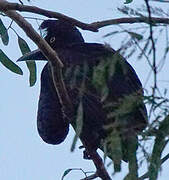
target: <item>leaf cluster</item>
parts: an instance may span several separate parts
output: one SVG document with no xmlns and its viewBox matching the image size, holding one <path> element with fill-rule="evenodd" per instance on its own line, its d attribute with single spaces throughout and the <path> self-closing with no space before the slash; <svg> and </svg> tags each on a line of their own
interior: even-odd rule
<svg viewBox="0 0 169 180">
<path fill-rule="evenodd" d="M 18 35 L 16 31 L 11 27 L 12 23 L 12 21 L 8 28 L 6 28 L 1 18 L 0 20 L 0 37 L 2 41 L 2 43 L 6 46 L 8 45 L 9 41 L 9 37 L 8 33 L 9 29 L 12 29 L 15 33 L 17 36 L 17 42 L 22 54 L 23 55 L 31 51 L 26 41 Z M 23 75 L 23 73 L 20 67 L 9 58 L 2 50 L 1 48 L 0 51 L 0 61 L 2 64 L 4 66 L 11 71 L 17 74 L 22 75 Z M 29 78 L 29 82 L 30 86 L 33 86 L 36 82 L 36 65 L 34 61 L 30 61 L 32 62 L 26 62 L 26 64 L 28 68 L 30 74 Z"/>
</svg>

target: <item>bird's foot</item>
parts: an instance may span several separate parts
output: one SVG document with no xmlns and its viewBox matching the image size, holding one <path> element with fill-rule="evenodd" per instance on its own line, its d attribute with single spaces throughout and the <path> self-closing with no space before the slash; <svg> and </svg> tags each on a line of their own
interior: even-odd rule
<svg viewBox="0 0 169 180">
<path fill-rule="evenodd" d="M 87 160 L 91 160 L 91 158 L 87 151 L 85 149 L 83 152 L 83 158 Z"/>
<path fill-rule="evenodd" d="M 89 154 L 88 154 L 86 150 L 84 150 L 83 153 L 83 159 L 90 160 L 91 158 Z M 78 147 L 80 148 L 78 149 L 82 149 L 85 148 L 83 145 Z"/>
</svg>

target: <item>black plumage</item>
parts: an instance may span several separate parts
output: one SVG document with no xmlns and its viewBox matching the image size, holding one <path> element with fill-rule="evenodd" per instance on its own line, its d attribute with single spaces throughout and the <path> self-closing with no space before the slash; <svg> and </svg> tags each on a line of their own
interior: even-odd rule
<svg viewBox="0 0 169 180">
<path fill-rule="evenodd" d="M 59 20 L 46 20 L 41 24 L 40 29 L 46 32 L 46 36 L 44 38 L 57 53 L 64 65 L 63 72 L 64 81 L 74 108 L 74 111 L 71 117 L 66 117 L 59 102 L 58 95 L 55 90 L 51 74 L 50 67 L 47 62 L 41 74 L 41 89 L 38 108 L 37 127 L 40 135 L 44 141 L 50 144 L 59 144 L 67 137 L 70 121 L 76 131 L 76 122 L 79 104 L 82 104 L 83 112 L 83 123 L 82 130 L 80 133 L 80 137 L 83 141 L 91 150 L 103 149 L 106 143 L 107 155 L 113 159 L 114 159 L 112 154 L 114 151 L 113 142 L 115 141 L 114 145 L 121 144 L 122 158 L 127 161 L 128 143 L 137 140 L 137 135 L 147 126 L 147 115 L 146 108 L 143 102 L 143 92 L 141 83 L 134 70 L 131 66 L 118 52 L 107 46 L 95 43 L 85 43 L 83 37 L 76 27 L 66 22 Z M 46 59 L 40 51 L 35 51 L 20 58 L 20 60 L 41 59 Z M 114 137 L 117 137 L 117 143 Z"/>
</svg>

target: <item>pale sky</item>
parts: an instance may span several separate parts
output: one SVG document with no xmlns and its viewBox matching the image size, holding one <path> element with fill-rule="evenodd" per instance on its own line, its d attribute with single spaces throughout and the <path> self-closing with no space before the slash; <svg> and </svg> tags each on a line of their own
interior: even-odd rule
<svg viewBox="0 0 169 180">
<path fill-rule="evenodd" d="M 55 146 L 44 143 L 37 133 L 36 126 L 37 107 L 40 87 L 40 73 L 44 63 L 38 61 L 37 65 L 38 69 L 38 80 L 35 86 L 30 88 L 28 82 L 28 71 L 24 62 L 17 64 L 22 68 L 24 75 L 20 76 L 9 71 L 0 64 L 0 81 L 1 87 L 0 100 L 0 113 L 1 117 L 0 136 L 0 180 L 60 180 L 64 171 L 69 168 L 81 168 L 85 171 L 93 171 L 94 167 L 91 161 L 82 159 L 83 151 L 76 148 L 75 152 L 70 153 L 70 149 L 74 134 L 74 133 L 71 127 L 68 137 L 62 144 Z M 123 17 L 125 16 L 118 12 L 117 8 L 123 5 L 124 1 L 112 0 L 101 1 L 95 0 L 62 0 L 58 1 L 48 0 L 32 0 L 30 5 L 36 5 L 42 8 L 59 12 L 85 22 L 91 23 L 92 22 L 114 18 Z M 121 37 L 119 36 L 111 38 L 102 38 L 103 35 L 114 30 L 116 26 L 111 26 L 100 29 L 99 33 L 95 33 L 87 31 L 81 31 L 86 41 L 90 42 L 109 43 L 114 49 L 118 49 L 120 46 Z M 10 29 L 10 41 L 9 46 L 4 47 L 0 41 L 0 47 L 7 53 L 11 60 L 15 61 L 22 55 L 17 44 L 17 37 Z M 132 57 L 128 61 L 130 62 L 136 71 L 144 86 L 148 72 L 148 66 L 146 66 L 144 61 L 138 61 Z M 80 171 L 72 171 L 64 180 L 78 180 L 84 177 Z M 157 180 L 165 180 L 168 175 L 168 163 L 165 163 L 163 170 Z M 123 163 L 123 172 L 113 178 L 113 180 L 119 180 L 126 175 L 127 170 L 126 163 Z M 32 50 L 36 48 L 29 39 L 25 38 L 25 34 L 20 30 L 18 29 L 19 34 L 28 42 Z M 139 5 L 137 0 L 133 0 L 132 7 L 135 7 Z M 167 76 L 166 69 L 165 74 L 161 74 L 161 79 L 165 80 Z M 31 20 L 30 21 L 37 30 L 37 26 L 35 21 Z M 6 25 L 9 25 L 8 18 L 3 18 Z M 30 14 L 25 14 L 25 16 L 30 16 Z M 129 27 L 133 25 L 125 25 Z M 12 2 L 17 2 L 13 0 Z"/>
</svg>

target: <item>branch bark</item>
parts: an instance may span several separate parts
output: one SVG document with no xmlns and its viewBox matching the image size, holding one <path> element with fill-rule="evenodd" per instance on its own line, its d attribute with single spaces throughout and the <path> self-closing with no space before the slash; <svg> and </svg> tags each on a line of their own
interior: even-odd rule
<svg viewBox="0 0 169 180">
<path fill-rule="evenodd" d="M 116 24 L 129 23 L 131 24 L 136 23 L 148 23 L 149 25 L 149 17 L 139 17 L 123 18 L 111 19 L 103 21 L 99 21 L 91 23 L 90 24 L 84 23 L 73 18 L 60 13 L 47 10 L 34 6 L 23 5 L 16 3 L 10 3 L 6 1 L 2 0 L 0 2 L 0 10 L 4 12 L 8 10 L 16 10 L 22 12 L 28 12 L 45 16 L 49 18 L 54 18 L 59 19 L 70 22 L 72 24 L 84 30 L 90 30 L 88 31 L 98 32 L 98 28 L 99 29 L 103 27 Z M 151 17 L 151 21 L 152 23 L 156 23 L 169 24 L 169 18 L 165 18 Z"/>
</svg>

